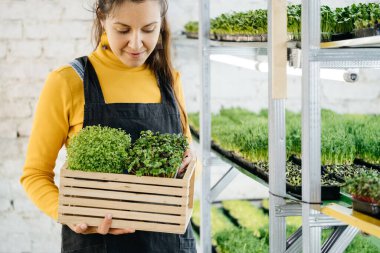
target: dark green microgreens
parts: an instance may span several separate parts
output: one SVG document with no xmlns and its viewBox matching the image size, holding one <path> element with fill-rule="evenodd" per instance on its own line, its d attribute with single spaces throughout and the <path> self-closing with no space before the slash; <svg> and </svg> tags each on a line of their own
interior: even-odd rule
<svg viewBox="0 0 380 253">
<path fill-rule="evenodd" d="M 380 178 L 379 173 L 372 171 L 367 171 L 367 172 L 352 178 L 348 178 L 343 188 L 355 198 L 363 201 L 380 204 Z"/>
<path fill-rule="evenodd" d="M 184 153 L 188 146 L 186 138 L 181 134 L 166 134 L 154 133 L 151 131 L 142 131 L 140 136 L 128 151 L 128 157 L 126 161 L 126 165 L 129 173 L 139 176 L 153 176 L 166 177 L 170 178 L 174 177 L 182 162 Z"/>
</svg>

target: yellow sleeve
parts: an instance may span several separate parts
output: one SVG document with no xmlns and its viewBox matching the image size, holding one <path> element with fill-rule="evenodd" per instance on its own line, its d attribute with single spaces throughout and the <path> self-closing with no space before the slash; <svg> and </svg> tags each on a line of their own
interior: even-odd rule
<svg viewBox="0 0 380 253">
<path fill-rule="evenodd" d="M 49 216 L 56 220 L 58 217 L 58 189 L 54 182 L 54 172 L 55 162 L 59 151 L 65 143 L 68 135 L 70 111 L 72 101 L 70 89 L 65 78 L 63 78 L 59 71 L 53 71 L 48 77 L 37 104 L 33 125 L 22 175 L 20 181 L 24 188 L 29 198 L 33 201 L 36 206 Z"/>
<path fill-rule="evenodd" d="M 176 98 L 179 108 L 180 112 L 180 116 L 183 134 L 185 135 L 188 141 L 188 143 L 192 143 L 192 138 L 188 122 L 188 118 L 186 110 L 185 101 L 183 91 L 182 84 L 179 72 L 175 72 L 174 79 L 174 85 L 173 87 Z"/>
</svg>

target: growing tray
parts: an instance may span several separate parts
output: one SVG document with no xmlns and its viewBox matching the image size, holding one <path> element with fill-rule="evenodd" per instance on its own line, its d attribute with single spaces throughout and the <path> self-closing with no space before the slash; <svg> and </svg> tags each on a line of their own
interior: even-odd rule
<svg viewBox="0 0 380 253">
<path fill-rule="evenodd" d="M 321 186 L 321 200 L 336 200 L 340 198 L 340 188 L 339 186 L 329 185 L 325 185 Z M 286 183 L 286 190 L 292 195 L 300 199 L 302 198 L 302 187 L 300 186 L 294 186 L 288 183 Z"/>
<path fill-rule="evenodd" d="M 354 164 L 361 165 L 368 167 L 372 169 L 374 169 L 380 172 L 380 164 L 376 164 L 370 163 L 358 158 L 354 159 Z"/>
<path fill-rule="evenodd" d="M 255 164 L 246 160 L 234 152 L 226 150 L 221 147 L 213 141 L 211 141 L 211 147 L 213 150 L 226 158 L 236 164 L 268 183 L 269 181 L 269 174 L 265 171 Z M 328 186 L 321 186 L 321 200 L 336 200 L 340 198 L 340 187 L 335 185 L 331 186 L 327 185 Z M 302 186 L 296 186 L 286 183 L 286 191 L 291 195 L 299 199 L 302 199 Z M 294 156 L 292 156 L 288 159 L 295 164 L 301 165 L 302 161 Z M 190 130 L 193 135 L 199 140 L 199 133 L 194 127 L 190 126 Z M 325 173 L 322 169 L 321 173 Z"/>
<path fill-rule="evenodd" d="M 353 206 L 353 210 L 361 212 L 369 215 L 376 218 L 380 219 L 380 205 L 367 202 L 365 202 L 361 201 L 354 198 L 352 200 Z"/>
<path fill-rule="evenodd" d="M 221 41 L 232 42 L 263 42 L 267 41 L 267 34 L 250 35 L 242 34 L 217 34 L 217 33 L 213 36 L 215 36 L 215 40 Z"/>
<path fill-rule="evenodd" d="M 186 38 L 193 39 L 198 39 L 198 32 L 189 32 L 185 31 Z"/>
<path fill-rule="evenodd" d="M 186 38 L 191 39 L 197 39 L 199 38 L 198 33 L 199 32 L 189 32 L 185 31 L 184 33 L 186 37 Z M 209 34 L 209 39 L 211 40 L 215 40 L 215 35 L 212 33 Z"/>
<path fill-rule="evenodd" d="M 190 163 L 183 179 L 151 177 L 145 176 L 140 177 L 133 175 L 106 173 L 88 172 L 69 170 L 66 164 L 62 167 L 60 177 L 59 205 L 58 214 L 58 222 L 64 224 L 75 224 L 84 222 L 90 226 L 98 226 L 108 213 L 112 214 L 113 219 L 111 228 L 132 228 L 138 230 L 182 234 L 185 232 L 192 214 L 193 206 L 194 186 L 196 161 L 194 160 Z"/>
<path fill-rule="evenodd" d="M 212 141 L 211 145 L 213 150 L 217 152 L 253 174 L 257 176 L 263 180 L 268 183 L 269 181 L 269 174 L 254 163 L 248 161 L 241 157 L 237 154 L 231 151 L 227 151 L 222 148 L 214 142 Z M 327 185 L 323 185 L 321 188 L 321 200 L 336 200 L 340 198 L 340 186 L 331 185 L 333 186 Z M 296 198 L 302 199 L 302 186 L 296 186 L 286 183 L 286 191 Z M 291 158 L 290 161 L 292 161 L 294 164 L 301 165 L 301 161 L 293 160 L 296 158 Z M 325 173 L 322 169 L 321 173 Z"/>
<path fill-rule="evenodd" d="M 336 200 L 340 198 L 340 186 L 334 185 L 322 185 L 321 188 L 321 200 Z M 287 182 L 286 185 L 286 190 L 294 196 L 298 198 L 302 198 L 302 187 L 300 186 L 296 186 L 292 185 Z M 290 161 L 297 165 L 302 166 L 302 160 L 297 157 L 293 155 L 292 154 L 289 158 L 289 162 Z M 330 174 L 325 170 L 323 166 L 321 168 L 321 175 L 328 174 L 331 178 L 331 174 Z"/>
</svg>

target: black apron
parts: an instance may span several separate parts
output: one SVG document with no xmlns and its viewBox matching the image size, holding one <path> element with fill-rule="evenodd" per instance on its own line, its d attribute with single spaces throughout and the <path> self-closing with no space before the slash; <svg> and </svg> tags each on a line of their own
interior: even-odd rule
<svg viewBox="0 0 380 253">
<path fill-rule="evenodd" d="M 83 127 L 94 125 L 99 125 L 122 129 L 131 134 L 132 142 L 138 138 L 141 131 L 146 130 L 163 133 L 182 133 L 181 124 L 178 110 L 174 94 L 171 87 L 162 83 L 158 79 L 162 99 L 162 103 L 120 103 L 106 104 L 103 95 L 95 70 L 87 57 L 82 57 L 73 61 L 71 65 L 74 69 L 83 79 L 85 102 Z M 63 225 L 62 230 L 62 253 L 175 253 L 192 253 L 196 252 L 195 241 L 190 223 L 184 235 L 154 232 L 138 231 L 134 233 L 121 235 L 112 235 L 90 234 L 86 235 L 74 233 L 68 226 Z"/>
</svg>

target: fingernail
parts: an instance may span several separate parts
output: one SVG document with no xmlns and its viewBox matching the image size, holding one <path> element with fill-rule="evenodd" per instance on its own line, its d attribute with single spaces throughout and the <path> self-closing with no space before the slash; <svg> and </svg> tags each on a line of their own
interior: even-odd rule
<svg viewBox="0 0 380 253">
<path fill-rule="evenodd" d="M 80 227 L 83 231 L 84 230 L 87 228 L 86 224 L 81 224 Z"/>
<path fill-rule="evenodd" d="M 108 219 L 112 219 L 112 214 L 107 214 L 106 217 Z"/>
</svg>

